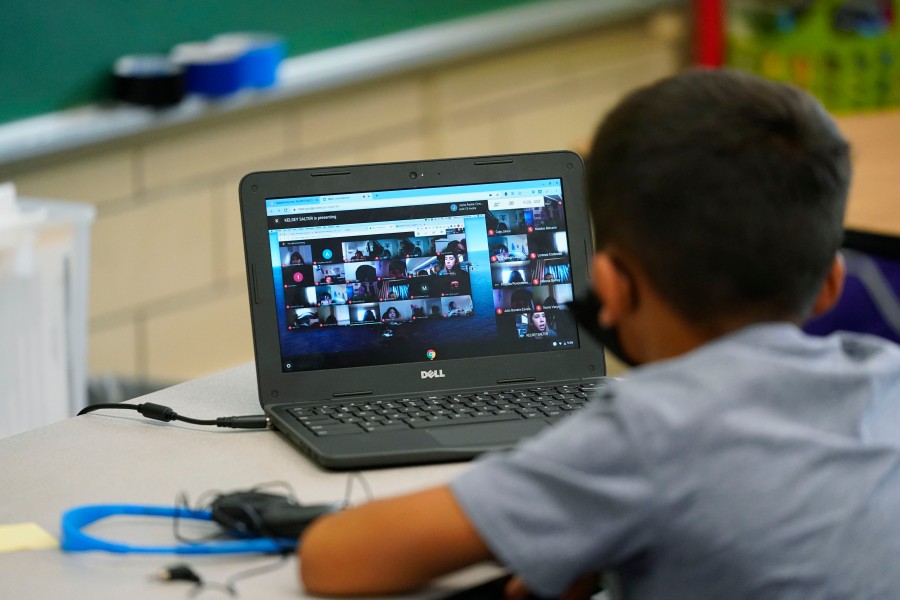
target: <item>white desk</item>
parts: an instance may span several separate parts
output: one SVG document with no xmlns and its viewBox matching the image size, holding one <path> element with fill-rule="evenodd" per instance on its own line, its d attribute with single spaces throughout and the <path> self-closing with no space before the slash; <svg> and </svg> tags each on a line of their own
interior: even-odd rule
<svg viewBox="0 0 900 600">
<path fill-rule="evenodd" d="M 279 479 L 291 485 L 303 504 L 343 500 L 348 474 L 321 471 L 273 431 L 233 430 L 151 421 L 132 411 L 101 411 L 0 440 L 0 524 L 35 522 L 58 538 L 60 515 L 75 505 L 117 503 L 173 505 L 179 492 L 186 492 L 193 501 L 208 490 L 232 491 Z M 162 566 L 186 561 L 207 581 L 223 582 L 238 571 L 275 562 L 271 556 L 182 557 L 171 555 L 117 555 L 98 552 L 67 554 L 55 549 L 0 554 L 0 598 L 6 600 L 139 598 L 189 598 L 190 584 L 157 581 L 152 577 Z M 253 367 L 249 364 L 137 399 L 167 405 L 183 416 L 202 418 L 260 413 Z M 444 482 L 466 466 L 462 463 L 366 471 L 365 476 L 376 498 Z M 297 598 L 303 594 L 297 575 L 297 560 L 293 557 L 276 571 L 237 582 L 240 598 Z M 484 565 L 443 580 L 430 591 L 446 591 L 497 575 L 494 565 Z M 124 522 L 130 532 L 140 534 L 145 521 Z M 228 597 L 222 593 L 210 590 L 198 598 Z M 357 484 L 353 500 L 360 501 L 365 497 Z M 137 544 L 145 539 L 119 539 Z"/>
</svg>

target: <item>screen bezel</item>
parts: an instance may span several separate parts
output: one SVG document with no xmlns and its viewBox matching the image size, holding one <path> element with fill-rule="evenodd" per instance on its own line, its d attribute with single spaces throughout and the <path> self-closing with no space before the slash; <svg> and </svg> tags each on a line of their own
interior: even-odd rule
<svg viewBox="0 0 900 600">
<path fill-rule="evenodd" d="M 584 195 L 583 162 L 577 154 L 566 151 L 556 152 L 388 163 L 249 173 L 240 182 L 240 202 L 258 383 L 261 405 L 348 396 L 436 392 L 445 388 L 489 387 L 533 377 L 536 370 L 553 376 L 555 381 L 566 381 L 605 375 L 605 367 L 602 349 L 582 328 L 578 328 L 579 348 L 545 352 L 440 360 L 386 365 L 293 372 L 282 371 L 265 200 L 270 198 L 416 189 L 478 183 L 497 183 L 520 180 L 560 179 L 562 183 L 574 296 L 581 297 L 586 291 L 592 249 L 590 223 Z M 422 371 L 441 371 L 442 377 L 422 377 Z"/>
</svg>

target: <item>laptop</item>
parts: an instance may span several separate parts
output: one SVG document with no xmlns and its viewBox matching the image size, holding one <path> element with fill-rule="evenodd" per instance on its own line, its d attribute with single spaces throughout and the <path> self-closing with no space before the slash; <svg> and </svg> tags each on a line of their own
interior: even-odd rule
<svg viewBox="0 0 900 600">
<path fill-rule="evenodd" d="M 351 469 L 470 459 L 486 451 L 509 448 L 579 408 L 606 374 L 602 347 L 579 325 L 566 304 L 587 293 L 587 277 L 592 248 L 581 157 L 571 152 L 553 152 L 248 173 L 240 182 L 240 201 L 260 405 L 277 431 L 318 464 L 328 469 Z"/>
</svg>

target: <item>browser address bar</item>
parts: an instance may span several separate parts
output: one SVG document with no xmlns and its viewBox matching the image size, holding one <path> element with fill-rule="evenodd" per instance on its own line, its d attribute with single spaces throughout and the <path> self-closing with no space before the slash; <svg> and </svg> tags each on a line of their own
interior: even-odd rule
<svg viewBox="0 0 900 600">
<path fill-rule="evenodd" d="M 543 196 L 526 196 L 500 199 L 490 198 L 484 193 L 465 193 L 442 196 L 398 199 L 337 202 L 324 202 L 316 205 L 298 206 L 281 209 L 281 214 L 301 214 L 317 212 L 388 208 L 413 205 L 420 206 L 425 205 L 444 204 L 477 200 L 482 201 L 489 201 L 490 209 L 509 208 L 530 208 L 543 205 Z"/>
<path fill-rule="evenodd" d="M 364 209 L 375 209 L 388 208 L 413 204 L 418 205 L 444 204 L 451 202 L 478 199 L 484 199 L 484 194 L 461 194 L 447 197 L 424 197 L 420 199 L 404 199 L 378 200 L 325 202 L 312 206 L 300 206 L 287 209 L 285 214 L 300 214 L 313 212 L 340 211 Z"/>
<path fill-rule="evenodd" d="M 278 230 L 278 241 L 291 241 L 301 239 L 315 239 L 367 235 L 376 236 L 395 233 L 399 231 L 412 231 L 415 236 L 426 235 L 440 235 L 445 233 L 448 228 L 461 228 L 465 225 L 461 218 L 457 220 L 448 217 L 434 221 L 413 220 L 401 222 L 387 223 L 371 223 L 351 225 L 338 225 L 288 229 Z"/>
</svg>

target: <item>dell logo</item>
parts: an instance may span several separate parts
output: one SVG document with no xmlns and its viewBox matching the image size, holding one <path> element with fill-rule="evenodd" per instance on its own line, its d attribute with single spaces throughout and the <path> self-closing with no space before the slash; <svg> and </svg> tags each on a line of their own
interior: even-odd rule
<svg viewBox="0 0 900 600">
<path fill-rule="evenodd" d="M 445 378 L 442 368 L 438 370 L 425 370 L 421 371 L 421 379 Z"/>
</svg>

